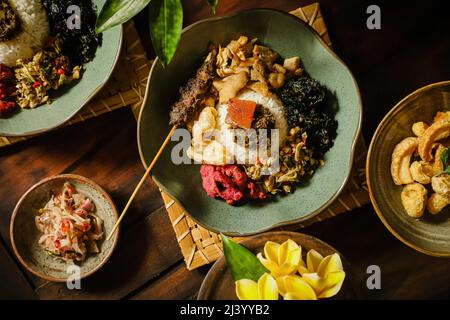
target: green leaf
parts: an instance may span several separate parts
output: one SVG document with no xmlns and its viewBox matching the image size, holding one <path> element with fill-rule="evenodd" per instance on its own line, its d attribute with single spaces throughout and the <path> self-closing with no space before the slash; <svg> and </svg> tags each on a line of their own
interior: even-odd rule
<svg viewBox="0 0 450 320">
<path fill-rule="evenodd" d="M 450 156 L 450 148 L 446 148 L 443 152 L 441 156 L 441 160 L 443 165 L 443 172 L 441 173 L 445 173 L 450 174 L 450 162 L 449 164 Z"/>
<path fill-rule="evenodd" d="M 113 27 L 125 23 L 131 19 L 141 11 L 149 4 L 151 0 L 107 0 L 98 16 L 96 24 L 96 32 L 100 33 Z"/>
<path fill-rule="evenodd" d="M 256 282 L 264 273 L 270 273 L 261 263 L 255 255 L 250 251 L 241 245 L 238 244 L 222 234 L 221 235 L 223 245 L 224 253 L 228 268 L 230 271 L 235 282 L 242 279 L 248 279 L 252 280 Z"/>
<path fill-rule="evenodd" d="M 153 0 L 150 5 L 150 11 L 149 15 L 150 21 L 150 33 L 154 49 L 163 66 L 167 66 L 171 61 L 176 51 L 181 35 L 183 19 L 183 10 L 181 0 Z"/>
<path fill-rule="evenodd" d="M 207 0 L 207 1 L 211 8 L 214 14 L 216 13 L 216 10 L 219 0 Z"/>
</svg>

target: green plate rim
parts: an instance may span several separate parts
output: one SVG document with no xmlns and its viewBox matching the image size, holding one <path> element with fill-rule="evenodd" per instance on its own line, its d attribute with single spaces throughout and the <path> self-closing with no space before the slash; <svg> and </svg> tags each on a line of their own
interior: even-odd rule
<svg viewBox="0 0 450 320">
<path fill-rule="evenodd" d="M 188 215 L 194 222 L 204 228 L 216 233 L 222 233 L 228 236 L 247 236 L 259 234 L 273 229 L 300 223 L 312 218 L 324 210 L 341 194 L 350 178 L 353 165 L 355 149 L 359 137 L 361 133 L 363 117 L 362 100 L 358 84 L 350 69 L 334 51 L 329 47 L 315 30 L 305 22 L 299 18 L 287 12 L 275 9 L 265 8 L 258 8 L 254 9 L 250 9 L 227 15 L 209 18 L 198 21 L 186 27 L 182 31 L 182 36 L 186 32 L 200 24 L 234 17 L 244 13 L 252 12 L 265 11 L 280 13 L 304 25 L 308 30 L 312 32 L 314 36 L 325 49 L 347 70 L 353 82 L 356 89 L 358 100 L 359 117 L 357 129 L 353 138 L 350 153 L 349 171 L 347 176 L 343 181 L 341 185 L 331 198 L 316 210 L 300 218 L 281 222 L 273 225 L 250 232 L 236 232 L 228 231 L 224 232 L 216 229 L 202 222 L 195 218 L 189 213 L 181 202 L 160 182 L 158 178 L 153 175 L 151 177 L 159 188 L 170 196 Z M 143 154 L 141 140 L 141 127 L 142 115 L 149 98 L 149 87 L 152 74 L 156 65 L 159 61 L 158 56 L 152 64 L 147 81 L 146 91 L 138 119 L 137 132 L 137 137 L 138 149 L 142 164 L 146 170 L 148 166 Z"/>
</svg>

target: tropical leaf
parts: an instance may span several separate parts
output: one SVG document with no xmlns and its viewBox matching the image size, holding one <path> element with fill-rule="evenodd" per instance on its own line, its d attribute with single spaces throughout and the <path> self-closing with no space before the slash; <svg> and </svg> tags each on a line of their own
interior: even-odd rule
<svg viewBox="0 0 450 320">
<path fill-rule="evenodd" d="M 164 67 L 171 61 L 176 51 L 181 35 L 183 19 L 183 10 L 181 0 L 152 0 L 149 11 L 150 27 L 150 33 L 154 49 L 161 62 Z"/>
<path fill-rule="evenodd" d="M 100 12 L 96 24 L 96 32 L 99 33 L 103 32 L 115 26 L 120 25 L 130 20 L 141 11 L 149 4 L 151 0 L 107 0 Z"/>
<path fill-rule="evenodd" d="M 238 244 L 222 234 L 221 236 L 223 244 L 224 253 L 228 268 L 230 271 L 235 282 L 242 279 L 248 279 L 257 282 L 260 277 L 265 273 L 270 273 L 261 263 L 255 255 L 250 251 L 241 245 Z"/>
</svg>

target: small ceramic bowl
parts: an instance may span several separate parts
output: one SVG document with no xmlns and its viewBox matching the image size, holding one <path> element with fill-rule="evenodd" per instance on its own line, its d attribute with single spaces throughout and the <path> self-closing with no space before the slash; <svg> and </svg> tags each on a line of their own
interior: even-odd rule
<svg viewBox="0 0 450 320">
<path fill-rule="evenodd" d="M 105 239 L 113 227 L 118 218 L 118 212 L 111 198 L 99 185 L 84 177 L 71 174 L 64 174 L 45 179 L 31 187 L 21 198 L 14 209 L 10 224 L 10 237 L 14 252 L 18 259 L 27 270 L 39 277 L 52 282 L 65 282 L 71 274 L 66 267 L 71 265 L 49 256 L 38 243 L 41 234 L 35 226 L 35 217 L 39 209 L 43 207 L 48 201 L 50 192 L 61 190 L 65 182 L 71 183 L 78 191 L 83 193 L 92 199 L 96 208 L 96 214 L 104 221 L 103 226 L 105 237 L 99 241 L 100 253 L 96 254 L 88 254 L 87 259 L 78 265 L 81 269 L 81 279 L 89 276 L 101 268 L 111 256 L 117 244 L 119 231 L 115 233 L 114 237 L 109 241 Z"/>
<path fill-rule="evenodd" d="M 378 127 L 373 137 L 368 154 L 366 171 L 371 200 L 376 212 L 381 220 L 393 235 L 409 246 L 423 253 L 435 256 L 450 257 L 450 208 L 448 207 L 438 215 L 433 216 L 426 212 L 421 219 L 415 219 L 408 216 L 403 208 L 400 195 L 403 187 L 395 185 L 390 174 L 391 155 L 396 144 L 407 137 L 414 136 L 411 130 L 411 126 L 415 122 L 422 121 L 430 123 L 437 111 L 450 111 L 450 80 L 426 86 L 412 93 L 401 101 L 387 114 Z"/>
</svg>

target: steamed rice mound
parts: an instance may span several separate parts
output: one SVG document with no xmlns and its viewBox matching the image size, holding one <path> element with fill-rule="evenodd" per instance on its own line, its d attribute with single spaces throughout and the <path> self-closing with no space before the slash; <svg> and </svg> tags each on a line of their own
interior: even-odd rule
<svg viewBox="0 0 450 320">
<path fill-rule="evenodd" d="M 21 30 L 13 39 L 4 42 L 0 42 L 0 63 L 6 64 L 8 66 L 15 66 L 18 59 L 31 59 L 36 52 L 42 48 L 49 35 L 49 24 L 46 12 L 39 0 L 8 0 L 21 21 Z"/>
</svg>

